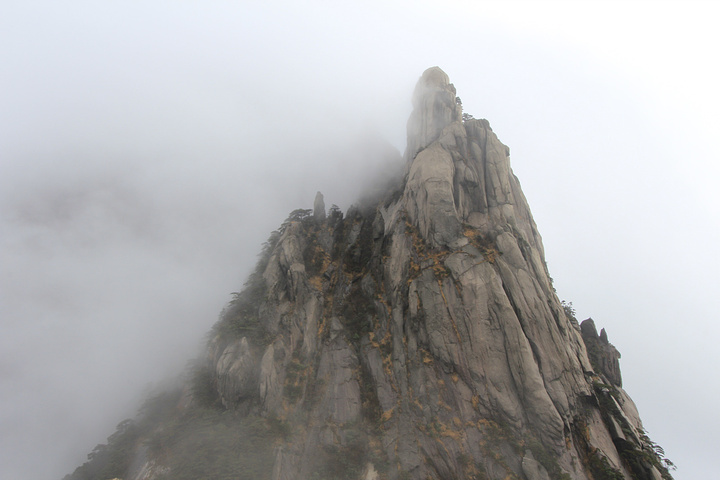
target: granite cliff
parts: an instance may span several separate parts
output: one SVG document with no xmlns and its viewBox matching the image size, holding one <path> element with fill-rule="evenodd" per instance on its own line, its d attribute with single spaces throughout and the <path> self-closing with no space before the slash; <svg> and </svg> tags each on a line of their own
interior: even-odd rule
<svg viewBox="0 0 720 480">
<path fill-rule="evenodd" d="M 443 71 L 434 66 L 423 73 L 415 89 L 403 170 L 344 214 L 334 207 L 327 213 L 322 195 L 316 197 L 313 210 L 296 210 L 267 242 L 257 268 L 242 292 L 226 307 L 210 335 L 206 353 L 178 394 L 161 394 L 147 404 L 141 420 L 120 430 L 137 429 L 129 437 L 122 478 L 140 480 L 182 477 L 199 463 L 182 463 L 209 444 L 218 443 L 201 473 L 208 478 L 270 478 L 274 480 L 329 479 L 669 479 L 662 450 L 647 437 L 633 402 L 622 388 L 617 351 L 589 319 L 581 326 L 555 293 L 545 264 L 542 241 L 518 181 L 510 169 L 509 150 L 497 137 L 487 121 L 464 116 L 454 87 Z M 68 478 L 83 479 L 81 469 Z M 241 443 L 256 434 L 252 445 Z"/>
</svg>

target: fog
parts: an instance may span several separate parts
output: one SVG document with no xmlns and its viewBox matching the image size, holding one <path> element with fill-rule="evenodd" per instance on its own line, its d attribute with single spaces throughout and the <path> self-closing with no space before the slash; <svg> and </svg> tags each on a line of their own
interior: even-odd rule
<svg viewBox="0 0 720 480">
<path fill-rule="evenodd" d="M 198 351 L 223 306 L 242 285 L 265 239 L 295 208 L 311 208 L 316 190 L 345 211 L 386 167 L 388 143 L 402 153 L 413 86 L 424 69 L 437 64 L 449 74 L 468 114 L 488 119 L 501 140 L 510 147 L 511 159 L 543 236 L 549 268 L 560 298 L 573 302 L 580 318 L 592 316 L 620 351 L 624 385 L 637 404 L 647 431 L 677 466 L 676 479 L 710 478 L 720 420 L 713 401 L 720 393 L 714 374 L 720 360 L 714 341 L 719 335 L 718 180 L 719 76 L 714 51 L 720 39 L 712 20 L 719 13 L 713 3 L 625 2 L 621 13 L 608 3 L 501 2 L 365 2 L 341 6 L 323 2 L 225 2 L 211 6 L 185 2 L 21 2 L 6 7 L 0 25 L 0 361 L 0 478 L 57 479 L 70 472 L 126 418 L 132 416 L 150 387 L 178 374 Z"/>
</svg>

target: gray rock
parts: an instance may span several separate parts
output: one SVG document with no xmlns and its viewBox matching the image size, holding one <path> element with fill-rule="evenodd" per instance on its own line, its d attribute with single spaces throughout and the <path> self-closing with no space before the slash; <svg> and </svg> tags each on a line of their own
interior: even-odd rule
<svg viewBox="0 0 720 480">
<path fill-rule="evenodd" d="M 545 480 L 551 476 L 529 450 L 518 456 L 518 448 L 530 439 L 538 441 L 560 470 L 578 480 L 593 478 L 585 468 L 593 451 L 607 459 L 611 467 L 630 478 L 613 438 L 641 448 L 642 427 L 634 405 L 620 386 L 617 350 L 588 323 L 579 328 L 567 318 L 548 275 L 541 238 L 518 181 L 510 168 L 509 149 L 499 141 L 486 120 L 462 120 L 462 110 L 448 77 L 436 66 L 423 73 L 413 96 L 413 112 L 409 120 L 406 174 L 403 184 L 349 209 L 345 218 L 338 214 L 328 229 L 297 222 L 287 227 L 271 255 L 263 275 L 267 292 L 257 310 L 269 337 L 268 346 L 215 340 L 209 354 L 218 376 L 218 391 L 225 405 L 231 406 L 250 392 L 261 412 L 293 420 L 294 435 L 277 453 L 273 479 L 296 480 L 307 478 L 334 452 L 343 452 L 351 438 L 368 438 L 357 478 L 469 478 L 477 472 L 492 480 L 510 477 Z M 306 252 L 325 252 L 323 267 L 309 278 Z M 313 217 L 322 222 L 325 212 L 322 195 L 317 193 Z M 606 378 L 613 385 L 610 393 L 595 390 Z M 391 467 L 379 474 L 378 461 Z"/>
<path fill-rule="evenodd" d="M 326 217 L 326 213 L 324 199 L 322 193 L 318 191 L 315 198 L 314 202 L 313 215 L 314 219 L 318 222 L 324 221 Z"/>
<path fill-rule="evenodd" d="M 257 358 L 252 351 L 247 338 L 243 337 L 225 348 L 215 364 L 215 370 L 217 378 L 218 390 L 223 403 L 227 407 L 234 407 L 244 400 L 256 397 L 258 383 Z"/>
<path fill-rule="evenodd" d="M 526 450 L 522 462 L 522 470 L 528 480 L 550 480 L 550 476 L 548 475 L 547 471 L 534 457 L 530 450 Z"/>
<path fill-rule="evenodd" d="M 462 120 L 462 107 L 457 103 L 455 87 L 450 83 L 447 75 L 438 67 L 431 67 L 424 72 L 417 84 L 412 99 L 414 109 L 407 124 L 408 138 L 406 157 L 410 160 L 414 159 L 416 154 L 431 143 L 436 140 L 445 127 L 453 122 Z"/>
<path fill-rule="evenodd" d="M 593 319 L 586 319 L 580 324 L 583 340 L 587 349 L 590 361 L 594 368 L 607 379 L 610 383 L 619 387 L 622 386 L 622 379 L 619 365 L 620 353 L 613 345 L 609 343 L 606 331 L 603 328 L 599 336 L 597 332 Z"/>
</svg>

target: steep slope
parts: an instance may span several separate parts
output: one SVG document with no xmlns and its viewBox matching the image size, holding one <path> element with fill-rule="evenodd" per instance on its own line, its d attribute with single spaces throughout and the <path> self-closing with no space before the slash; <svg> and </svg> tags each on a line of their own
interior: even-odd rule
<svg viewBox="0 0 720 480">
<path fill-rule="evenodd" d="M 322 195 L 316 198 L 314 210 L 297 210 L 268 241 L 257 269 L 244 289 L 226 309 L 211 335 L 206 357 L 199 365 L 178 410 L 165 415 L 175 419 L 151 422 L 135 440 L 140 453 L 125 478 L 184 478 L 173 458 L 188 432 L 167 422 L 192 417 L 203 406 L 213 412 L 226 411 L 239 430 L 260 435 L 267 448 L 252 455 L 272 457 L 270 468 L 256 474 L 278 480 L 337 478 L 392 479 L 562 479 L 671 478 L 662 460 L 662 451 L 646 437 L 634 404 L 621 387 L 617 352 L 590 322 L 581 327 L 556 296 L 545 264 L 542 242 L 519 183 L 510 168 L 508 148 L 499 141 L 486 120 L 463 119 L 462 107 L 446 74 L 436 66 L 424 72 L 415 90 L 403 173 L 389 180 L 383 192 L 364 199 L 344 215 L 335 207 L 326 215 Z M 226 477 L 208 471 L 209 479 Z"/>
</svg>

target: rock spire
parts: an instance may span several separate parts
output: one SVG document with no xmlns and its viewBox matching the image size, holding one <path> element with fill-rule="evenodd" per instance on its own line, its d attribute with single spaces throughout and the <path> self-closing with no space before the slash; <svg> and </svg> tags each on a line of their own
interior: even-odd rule
<svg viewBox="0 0 720 480">
<path fill-rule="evenodd" d="M 445 127 L 456 121 L 460 121 L 462 117 L 462 108 L 458 101 L 454 85 L 449 82 L 449 78 L 445 72 L 438 67 L 431 67 L 424 72 L 417 84 L 412 98 L 413 110 L 407 125 L 407 155 L 410 160 L 421 150 L 437 139 L 440 134 Z"/>
<path fill-rule="evenodd" d="M 324 197 L 321 192 L 318 191 L 314 201 L 313 216 L 316 221 L 321 222 L 325 220 L 326 216 L 326 212 L 325 208 Z"/>
<path fill-rule="evenodd" d="M 462 109 L 446 74 L 436 66 L 424 72 L 413 94 L 404 177 L 388 184 L 388 191 L 351 208 L 344 217 L 335 207 L 327 219 L 321 194 L 316 198 L 314 214 L 289 219 L 270 239 L 249 284 L 226 309 L 213 330 L 204 359 L 190 387 L 196 408 L 222 408 L 267 425 L 269 439 L 255 445 L 272 460 L 264 475 L 273 480 L 324 478 L 399 480 L 450 479 L 671 479 L 660 454 L 646 436 L 634 405 L 620 385 L 616 351 L 588 322 L 581 328 L 558 300 L 545 264 L 542 241 L 518 181 L 511 170 L 508 148 L 501 143 L 486 120 L 462 120 Z M 158 457 L 145 460 L 177 479 L 190 459 L 167 446 Z M 237 452 L 229 460 L 247 469 L 253 457 Z M 160 439 L 170 427 L 156 426 Z"/>
</svg>

